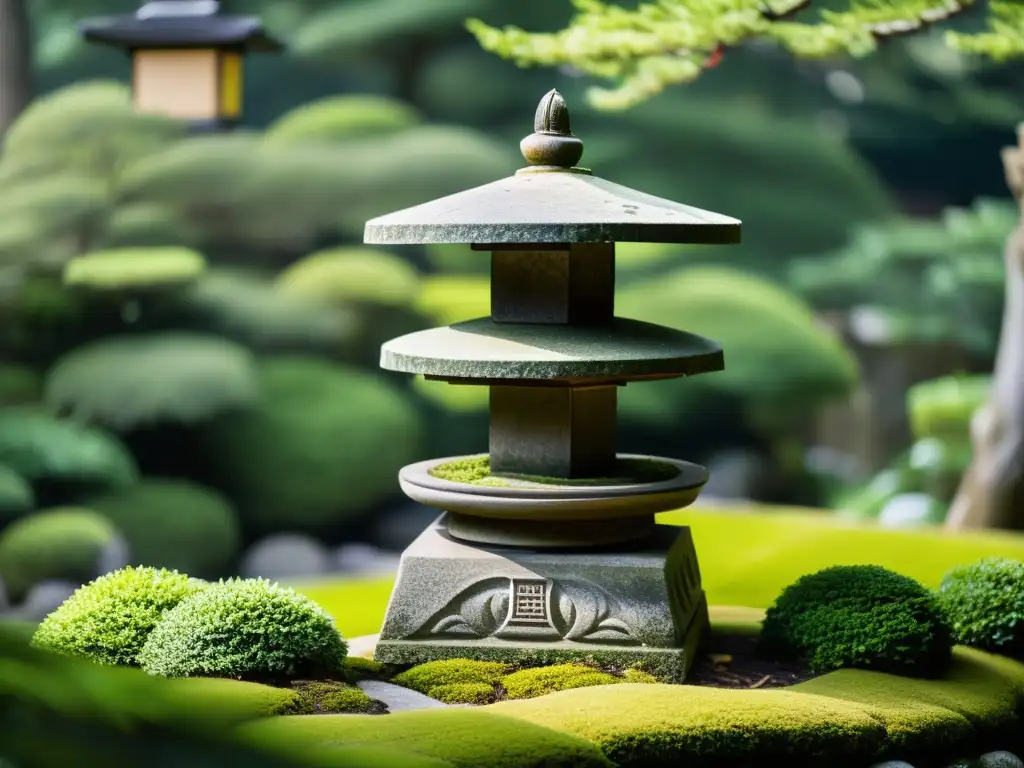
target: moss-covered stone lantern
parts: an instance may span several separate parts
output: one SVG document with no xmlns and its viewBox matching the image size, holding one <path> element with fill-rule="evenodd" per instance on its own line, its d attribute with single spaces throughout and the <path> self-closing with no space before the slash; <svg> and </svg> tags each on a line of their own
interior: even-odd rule
<svg viewBox="0 0 1024 768">
<path fill-rule="evenodd" d="M 404 553 L 375 654 L 379 661 L 406 664 L 453 657 L 538 662 L 599 658 L 615 665 L 639 664 L 677 679 L 684 678 L 708 615 L 690 529 L 655 524 L 655 514 L 691 504 L 708 478 L 705 468 L 681 460 L 616 453 L 616 394 L 626 384 L 722 370 L 723 351 L 715 342 L 690 333 L 614 316 L 615 241 L 723 244 L 740 242 L 740 221 L 656 197 L 606 181 L 577 166 L 584 146 L 573 134 L 563 98 L 553 90 L 540 101 L 532 134 L 520 143 L 527 165 L 512 177 L 368 221 L 363 239 L 372 244 L 461 243 L 491 254 L 491 316 L 406 335 L 382 345 L 381 367 L 456 384 L 490 387 L 490 451 L 485 455 L 431 460 L 404 467 L 398 479 L 411 499 L 445 511 Z"/>
<path fill-rule="evenodd" d="M 229 129 L 240 119 L 242 108 L 244 55 L 253 52 L 276 52 L 283 46 L 265 32 L 258 18 L 223 14 L 219 0 L 152 0 L 143 4 L 135 14 L 91 19 L 81 22 L 78 29 L 86 40 L 123 49 L 131 55 L 133 100 L 137 111 L 162 114 L 187 121 L 196 131 Z"/>
</svg>

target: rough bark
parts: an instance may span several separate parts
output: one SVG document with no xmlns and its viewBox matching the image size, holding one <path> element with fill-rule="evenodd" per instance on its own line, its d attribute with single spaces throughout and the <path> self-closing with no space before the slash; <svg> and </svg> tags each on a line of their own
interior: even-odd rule
<svg viewBox="0 0 1024 768">
<path fill-rule="evenodd" d="M 962 481 L 947 518 L 946 526 L 952 529 L 981 528 L 1024 529 L 1024 211 L 1022 221 L 1009 237 L 1004 251 L 1005 273 L 1005 309 L 991 392 L 985 405 L 975 414 L 971 424 L 973 451 L 972 461 Z M 1002 157 L 1008 185 L 1019 202 L 1024 188 L 1024 124 L 1018 128 L 1018 147 L 1004 149 Z"/>
<path fill-rule="evenodd" d="M 0 147 L 2 147 L 2 139 L 9 127 L 32 99 L 33 91 L 30 30 L 27 6 L 27 0 L 0 0 Z"/>
</svg>

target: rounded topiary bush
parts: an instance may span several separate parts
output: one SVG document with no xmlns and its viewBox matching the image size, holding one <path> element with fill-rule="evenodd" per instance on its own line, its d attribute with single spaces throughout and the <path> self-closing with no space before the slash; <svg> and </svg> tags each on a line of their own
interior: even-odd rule
<svg viewBox="0 0 1024 768">
<path fill-rule="evenodd" d="M 101 577 L 79 589 L 39 625 L 31 643 L 40 648 L 66 655 L 82 656 L 103 664 L 137 665 L 137 656 L 149 634 L 163 615 L 186 597 L 204 588 L 206 583 L 177 572 L 147 567 L 127 567 Z"/>
<path fill-rule="evenodd" d="M 904 675 L 928 677 L 941 675 L 950 664 L 953 641 L 949 627 L 934 595 L 914 580 L 878 566 L 856 565 L 831 567 L 801 578 L 786 588 L 766 614 L 760 641 L 762 653 L 803 658 L 814 672 L 825 672 L 842 668 L 859 668 Z"/>
<path fill-rule="evenodd" d="M 222 576 L 239 550 L 241 539 L 240 526 L 236 511 L 230 502 L 219 492 L 184 481 L 168 479 L 164 480 L 146 480 L 120 491 L 103 495 L 90 500 L 90 507 L 112 521 L 123 534 L 131 549 L 131 562 L 172 569 L 205 577 Z"/>
<path fill-rule="evenodd" d="M 579 664 L 568 663 L 551 666 L 522 669 L 503 678 L 502 683 L 510 699 L 533 698 L 558 691 L 584 687 L 607 685 L 624 681 L 606 672 Z"/>
<path fill-rule="evenodd" d="M 342 677 L 347 645 L 334 626 L 332 618 L 316 603 L 292 590 L 262 579 L 231 579 L 214 584 L 184 600 L 166 615 L 149 637 L 139 656 L 140 665 L 150 674 L 166 677 L 210 676 L 262 681 Z"/>
<path fill-rule="evenodd" d="M 958 643 L 990 651 L 1019 657 L 1024 656 L 1024 562 L 1003 558 L 985 558 L 975 563 L 954 568 L 945 575 L 938 591 L 938 599 L 948 619 L 955 639 Z"/>
<path fill-rule="evenodd" d="M 0 464 L 0 524 L 23 515 L 32 510 L 35 505 L 35 494 L 30 484 L 16 471 L 4 464 Z"/>
<path fill-rule="evenodd" d="M 91 510 L 71 508 L 58 508 L 41 512 L 12 522 L 0 535 L 0 574 L 12 600 L 17 601 L 24 597 L 31 587 L 41 581 L 52 579 L 83 583 L 94 577 L 107 547 L 117 542 L 119 535 L 117 529 L 105 518 Z"/>
</svg>

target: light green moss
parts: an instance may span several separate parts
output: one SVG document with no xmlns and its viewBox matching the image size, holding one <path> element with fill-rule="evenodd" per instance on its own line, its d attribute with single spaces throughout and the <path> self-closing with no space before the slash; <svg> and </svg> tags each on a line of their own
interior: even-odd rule
<svg viewBox="0 0 1024 768">
<path fill-rule="evenodd" d="M 474 683 L 456 683 L 436 686 L 430 689 L 430 695 L 439 701 L 450 704 L 471 704 L 480 705 L 492 703 L 496 698 L 496 690 L 494 685 L 483 683 Z"/>
<path fill-rule="evenodd" d="M 546 768 L 611 768 L 612 763 L 602 755 L 597 746 L 587 740 L 519 719 L 481 710 L 482 709 L 437 709 L 397 712 L 385 717 L 354 715 L 293 716 L 270 718 L 244 725 L 238 732 L 245 741 L 270 748 L 285 754 L 302 754 L 334 743 L 361 748 L 377 746 L 398 747 L 424 757 L 446 760 L 456 766 L 467 768 L 535 768 L 542 765 Z"/>
<path fill-rule="evenodd" d="M 434 695 L 431 691 L 437 687 L 458 684 L 471 684 L 496 685 L 509 671 L 509 666 L 503 663 L 462 659 L 452 659 L 429 662 L 416 666 L 394 677 L 392 682 L 430 696 Z"/>
<path fill-rule="evenodd" d="M 624 682 L 628 683 L 643 684 L 656 684 L 660 682 L 658 678 L 648 672 L 638 668 L 631 668 L 624 670 L 622 677 Z"/>
<path fill-rule="evenodd" d="M 379 677 L 383 671 L 384 665 L 378 662 L 360 657 L 347 656 L 344 661 L 343 665 L 343 669 L 346 679 L 353 682 L 355 681 Z"/>
<path fill-rule="evenodd" d="M 557 691 L 617 683 L 621 680 L 608 673 L 578 664 L 560 664 L 547 667 L 537 667 L 520 670 L 503 678 L 502 683 L 509 699 L 521 699 L 538 697 Z"/>
<path fill-rule="evenodd" d="M 654 482 L 668 480 L 678 475 L 678 469 L 669 463 L 643 459 L 620 459 L 617 463 L 617 475 L 597 478 L 574 478 L 570 479 L 532 475 L 507 473 L 492 476 L 488 454 L 464 458 L 438 465 L 429 471 L 430 475 L 439 479 L 481 486 L 504 487 L 512 485 L 510 480 L 549 485 L 575 485 L 580 486 Z"/>
<path fill-rule="evenodd" d="M 228 712 L 241 718 L 270 716 L 284 714 L 291 711 L 299 699 L 298 692 L 289 689 L 230 679 L 194 677 L 196 678 L 179 678 L 168 680 L 165 689 L 172 698 L 179 699 L 184 704 L 199 698 L 216 706 L 219 711 Z"/>
<path fill-rule="evenodd" d="M 283 714 L 307 715 L 316 714 L 347 713 L 378 714 L 384 712 L 384 707 L 357 687 L 346 683 L 326 681 L 296 684 L 295 689 L 295 698 L 293 703 Z"/>
</svg>

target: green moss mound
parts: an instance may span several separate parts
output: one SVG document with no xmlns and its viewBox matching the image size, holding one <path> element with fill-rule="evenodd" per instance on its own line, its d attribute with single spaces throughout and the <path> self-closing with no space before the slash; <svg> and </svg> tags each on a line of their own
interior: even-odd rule
<svg viewBox="0 0 1024 768">
<path fill-rule="evenodd" d="M 985 558 L 975 563 L 954 568 L 944 578 L 938 591 L 938 599 L 949 621 L 955 640 L 961 644 L 1003 654 L 1024 658 L 1024 562 L 1003 558 Z"/>
<path fill-rule="evenodd" d="M 109 521 L 92 510 L 72 508 L 57 508 L 40 512 L 13 522 L 0 533 L 0 575 L 12 600 L 21 600 L 32 586 L 43 580 L 54 579 L 83 583 L 95 576 L 102 553 L 118 536 L 118 531 Z"/>
<path fill-rule="evenodd" d="M 226 411 L 246 408 L 256 403 L 259 393 L 254 360 L 248 350 L 230 341 L 214 336 L 176 332 L 102 339 L 77 348 L 58 360 L 48 373 L 45 389 L 45 402 L 53 411 L 73 416 L 77 420 L 101 425 L 120 432 L 161 423 L 184 424 L 199 423 Z"/>
<path fill-rule="evenodd" d="M 356 686 L 339 682 L 311 682 L 297 685 L 295 689 L 296 701 L 281 714 L 302 715 L 342 713 L 354 714 L 358 713 L 367 714 L 382 713 L 385 708 L 378 702 L 372 699 Z"/>
<path fill-rule="evenodd" d="M 272 716 L 290 713 L 299 701 L 299 692 L 291 689 L 229 679 L 189 677 L 164 680 L 168 697 L 186 704 L 190 701 L 201 700 L 224 713 L 228 713 L 241 719 Z"/>
<path fill-rule="evenodd" d="M 526 720 L 473 709 L 442 709 L 397 712 L 385 717 L 365 715 L 328 715 L 316 717 L 300 716 L 274 718 L 245 725 L 239 730 L 243 739 L 252 744 L 299 752 L 326 744 L 343 744 L 359 747 L 400 745 L 408 752 L 428 758 L 441 759 L 461 768 L 611 768 L 612 764 L 595 745 L 584 738 L 563 733 Z"/>
<path fill-rule="evenodd" d="M 618 766 L 761 766 L 771 764 L 870 764 L 882 759 L 928 754 L 939 765 L 951 744 L 989 731 L 995 727 L 1014 728 L 1016 709 L 1024 700 L 1024 665 L 967 649 L 958 649 L 948 675 L 941 680 L 900 677 L 863 670 L 840 670 L 788 688 L 753 691 L 665 685 L 618 685 L 565 691 L 537 698 L 497 703 L 484 709 L 539 724 L 556 725 L 560 730 L 591 740 Z"/>
<path fill-rule="evenodd" d="M 219 492 L 181 480 L 145 480 L 128 488 L 91 499 L 90 507 L 105 516 L 122 532 L 130 546 L 133 562 L 173 569 L 203 577 L 213 577 L 225 572 L 238 552 L 241 540 L 240 525 L 236 511 L 229 501 Z"/>
<path fill-rule="evenodd" d="M 523 669 L 506 676 L 501 680 L 509 699 L 533 698 L 558 691 L 584 687 L 615 684 L 622 681 L 611 674 L 579 664 L 561 664 L 545 667 Z"/>
<path fill-rule="evenodd" d="M 203 429 L 199 439 L 205 459 L 216 472 L 220 485 L 237 504 L 246 530 L 255 535 L 296 529 L 316 533 L 364 514 L 373 504 L 396 493 L 395 473 L 416 457 L 422 435 L 421 419 L 410 397 L 383 378 L 356 368 L 305 357 L 279 357 L 264 359 L 259 365 L 263 402 L 252 412 L 224 415 Z"/>
<path fill-rule="evenodd" d="M 42 483 L 94 489 L 127 487 L 137 481 L 138 469 L 131 455 L 121 443 L 106 432 L 58 419 L 30 408 L 10 408 L 0 410 L 0 462 L 6 465 L 33 484 Z"/>
<path fill-rule="evenodd" d="M 147 567 L 128 567 L 101 577 L 79 589 L 58 608 L 41 622 L 32 639 L 33 646 L 65 655 L 81 656 L 102 664 L 137 666 L 137 657 L 147 638 L 164 614 L 186 598 L 204 588 L 205 583 L 177 572 Z"/>
<path fill-rule="evenodd" d="M 413 301 L 419 287 L 420 277 L 414 267 L 405 259 L 394 254 L 369 248 L 355 247 L 344 247 L 314 253 L 291 265 L 280 274 L 276 282 L 280 291 L 297 298 L 326 302 L 365 302 L 389 306 L 404 307 Z"/>
<path fill-rule="evenodd" d="M 969 433 L 969 423 L 974 413 L 987 399 L 991 384 L 991 376 L 947 376 L 917 384 L 907 392 L 907 408 L 913 434 L 919 438 L 926 437 L 947 436 L 964 439 Z"/>
<path fill-rule="evenodd" d="M 491 474 L 489 456 L 485 454 L 443 463 L 430 470 L 429 474 L 434 477 L 450 481 L 477 485 L 502 487 L 511 485 L 510 480 L 541 484 L 570 485 L 606 485 L 630 483 L 646 483 L 668 480 L 677 476 L 679 472 L 675 466 L 664 462 L 642 459 L 621 459 L 616 462 L 616 475 L 602 478 L 575 478 L 571 479 L 507 473 L 496 475 Z"/>
<path fill-rule="evenodd" d="M 166 614 L 148 638 L 138 657 L 139 663 L 147 673 L 167 677 L 212 676 L 264 681 L 329 678 L 342 675 L 347 646 L 327 613 L 315 603 L 291 590 L 265 580 L 231 579 L 212 585 L 186 598 Z"/>
<path fill-rule="evenodd" d="M 86 254 L 73 259 L 65 266 L 64 277 L 65 286 L 92 290 L 124 293 L 181 287 L 197 280 L 206 269 L 205 259 L 197 252 L 181 247 L 150 247 L 146 248 L 125 248 Z"/>
<path fill-rule="evenodd" d="M 12 468 L 4 464 L 0 464 L 0 526 L 8 521 L 26 514 L 36 506 L 35 494 L 30 484 L 18 473 Z"/>
<path fill-rule="evenodd" d="M 846 667 L 864 668 L 897 674 L 924 676 L 940 676 L 950 664 L 953 643 L 949 628 L 933 594 L 912 579 L 877 566 L 835 566 L 801 578 L 786 588 L 766 614 L 760 643 L 762 651 L 769 654 L 803 657 L 814 671 L 823 672 Z"/>
<path fill-rule="evenodd" d="M 465 659 L 450 659 L 424 663 L 403 672 L 392 679 L 393 683 L 412 689 L 429 696 L 434 696 L 433 692 L 437 687 L 470 684 L 495 686 L 510 670 L 510 666 L 497 662 L 480 661 Z"/>
<path fill-rule="evenodd" d="M 420 124 L 423 119 L 414 108 L 399 101 L 380 96 L 366 95 L 346 95 L 320 99 L 292 110 L 281 117 L 268 128 L 264 136 L 268 142 L 282 143 L 317 142 L 330 142 L 364 136 L 379 136 L 404 130 Z"/>
<path fill-rule="evenodd" d="M 431 696 L 439 701 L 450 704 L 468 704 L 481 705 L 492 703 L 496 698 L 496 690 L 493 684 L 467 682 L 465 683 L 455 683 L 437 686 L 431 689 Z"/>
<path fill-rule="evenodd" d="M 377 677 L 384 671 L 384 665 L 373 660 L 360 657 L 350 656 L 346 656 L 343 667 L 346 680 L 353 682 L 366 679 L 372 679 Z"/>
</svg>

